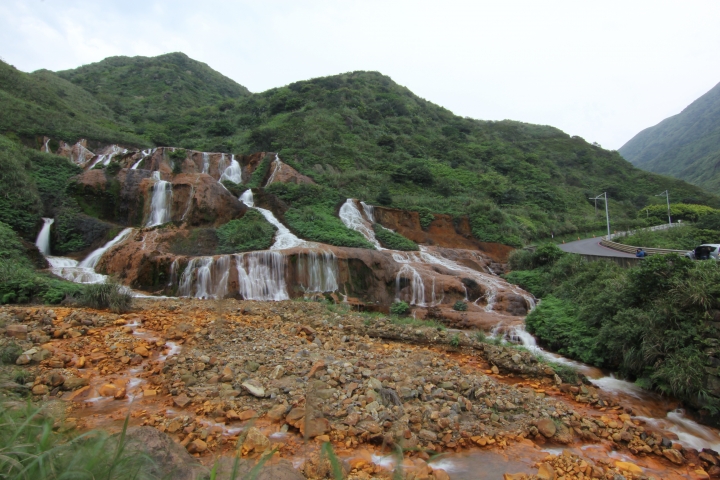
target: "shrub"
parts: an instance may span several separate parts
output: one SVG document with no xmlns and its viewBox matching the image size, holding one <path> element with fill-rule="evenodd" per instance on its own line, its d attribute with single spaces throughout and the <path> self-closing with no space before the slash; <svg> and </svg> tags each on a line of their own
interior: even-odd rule
<svg viewBox="0 0 720 480">
<path fill-rule="evenodd" d="M 459 346 L 460 342 L 459 334 L 457 333 L 456 333 L 451 337 L 449 342 L 452 347 L 456 348 Z"/>
<path fill-rule="evenodd" d="M 402 301 L 395 301 L 390 307 L 390 313 L 396 315 L 404 315 L 408 313 L 410 309 L 410 307 L 406 302 Z"/>
<path fill-rule="evenodd" d="M 373 225 L 373 229 L 378 240 L 385 248 L 404 251 L 418 251 L 419 249 L 418 245 L 414 242 L 401 235 L 386 228 L 379 224 L 375 223 Z"/>
<path fill-rule="evenodd" d="M 232 220 L 218 228 L 216 232 L 219 242 L 218 241 L 217 253 L 225 254 L 268 249 L 272 245 L 274 236 L 277 229 L 272 225 L 256 210 L 248 210 L 241 219 Z"/>
<path fill-rule="evenodd" d="M 81 304 L 88 307 L 98 309 L 109 309 L 115 313 L 120 313 L 129 311 L 132 306 L 132 296 L 126 287 L 112 281 L 107 281 L 106 283 L 92 284 L 86 286 L 79 299 Z"/>
<path fill-rule="evenodd" d="M 186 159 L 187 155 L 187 153 L 185 149 L 175 149 L 174 151 L 170 151 L 168 154 L 169 158 L 175 161 L 180 161 L 180 163 Z"/>
<path fill-rule="evenodd" d="M 467 311 L 467 303 L 463 301 L 459 300 L 454 303 L 453 308 L 454 310 L 459 311 Z"/>
<path fill-rule="evenodd" d="M 15 364 L 17 358 L 21 355 L 23 351 L 21 347 L 14 342 L 11 341 L 0 348 L 0 362 L 7 364 Z"/>
</svg>

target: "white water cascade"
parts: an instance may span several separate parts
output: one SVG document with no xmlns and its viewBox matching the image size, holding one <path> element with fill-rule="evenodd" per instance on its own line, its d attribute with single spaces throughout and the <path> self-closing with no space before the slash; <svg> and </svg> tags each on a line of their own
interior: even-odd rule
<svg viewBox="0 0 720 480">
<path fill-rule="evenodd" d="M 88 152 L 92 154 L 79 140 L 72 149 L 77 150 L 77 155 L 75 156 L 71 155 L 71 160 L 76 164 L 81 166 L 86 163 L 85 157 Z"/>
<path fill-rule="evenodd" d="M 99 262 L 103 254 L 113 247 L 119 244 L 127 238 L 132 233 L 133 229 L 131 228 L 125 228 L 114 238 L 101 247 L 95 250 L 78 265 L 81 267 L 94 269 Z"/>
<path fill-rule="evenodd" d="M 51 227 L 55 220 L 51 218 L 43 218 L 44 223 L 37 237 L 35 244 L 43 255 L 48 256 L 50 253 L 50 233 Z"/>
<path fill-rule="evenodd" d="M 238 184 L 242 184 L 242 171 L 239 162 L 235 158 L 234 153 L 231 157 L 230 165 L 225 168 L 220 178 L 220 183 L 224 180 L 228 180 Z"/>
<path fill-rule="evenodd" d="M 300 255 L 297 261 L 298 275 L 305 291 L 308 292 L 330 292 L 338 290 L 338 283 L 339 273 L 337 259 L 334 253 L 326 251 L 317 252 L 311 251 Z"/>
<path fill-rule="evenodd" d="M 202 173 L 208 174 L 209 170 L 209 165 L 210 167 L 209 158 L 209 153 L 203 151 L 202 156 L 203 162 L 203 166 Z"/>
<path fill-rule="evenodd" d="M 228 292 L 228 282 L 230 270 L 231 258 L 230 254 L 219 257 L 197 257 L 190 260 L 181 277 L 177 294 L 179 296 L 192 297 L 204 299 L 221 299 L 225 297 Z"/>
<path fill-rule="evenodd" d="M 371 224 L 375 223 L 374 212 L 374 206 L 364 203 L 366 202 L 360 201 L 360 203 L 362 207 L 366 217 L 367 221 L 371 223 Z"/>
<path fill-rule="evenodd" d="M 364 219 L 354 200 L 352 199 L 348 199 L 341 207 L 339 211 L 339 216 L 341 220 L 347 228 L 357 231 L 361 234 L 379 250 L 383 250 L 383 249 L 376 237 L 371 225 Z M 365 209 L 367 205 L 363 204 L 363 208 Z"/>
<path fill-rule="evenodd" d="M 128 149 L 121 149 L 116 145 L 112 145 L 110 148 L 110 152 L 105 154 L 98 155 L 97 157 L 87 169 L 91 169 L 101 162 L 104 165 L 108 165 L 111 161 L 113 157 L 119 153 L 126 153 Z"/>
<path fill-rule="evenodd" d="M 409 253 L 393 252 L 392 257 L 394 261 L 403 265 L 396 275 L 396 301 L 404 300 L 401 297 L 401 292 L 403 288 L 402 279 L 405 278 L 409 280 L 410 295 L 407 300 L 410 305 L 426 306 L 425 299 L 425 285 L 422 277 L 418 272 L 410 263 L 413 259 L 414 255 Z"/>
<path fill-rule="evenodd" d="M 245 300 L 279 301 L 289 299 L 285 278 L 285 256 L 278 252 L 264 251 L 235 254 L 239 285 L 239 292 Z"/>
<path fill-rule="evenodd" d="M 280 250 L 304 246 L 314 246 L 310 242 L 306 242 L 300 239 L 289 231 L 274 215 L 270 210 L 265 209 L 254 206 L 254 200 L 252 192 L 249 188 L 239 198 L 245 205 L 258 211 L 264 216 L 266 220 L 277 228 L 274 242 L 270 250 Z"/>
<path fill-rule="evenodd" d="M 43 151 L 46 153 L 51 153 L 49 147 L 49 143 L 51 139 L 48 137 L 45 141 L 43 145 Z"/>
<path fill-rule="evenodd" d="M 273 183 L 277 174 L 281 171 L 282 167 L 282 163 L 279 158 L 278 154 L 276 154 L 274 159 L 272 163 L 272 167 L 273 169 L 271 175 L 265 185 L 265 187 L 266 187 Z"/>
<path fill-rule="evenodd" d="M 157 148 L 153 148 L 153 149 L 142 150 L 141 153 L 141 157 L 131 168 L 132 170 L 136 170 L 142 162 L 144 160 L 149 156 L 153 155 L 156 152 Z"/>
<path fill-rule="evenodd" d="M 161 179 L 160 172 L 155 171 L 152 176 L 156 181 L 153 187 L 153 194 L 151 204 L 151 211 L 145 227 L 150 227 L 163 224 L 171 220 L 172 192 L 172 184 Z"/>
</svg>

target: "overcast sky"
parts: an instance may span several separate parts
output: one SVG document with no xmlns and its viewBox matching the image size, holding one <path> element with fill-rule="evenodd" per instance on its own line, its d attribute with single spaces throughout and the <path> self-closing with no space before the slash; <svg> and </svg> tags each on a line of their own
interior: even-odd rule
<svg viewBox="0 0 720 480">
<path fill-rule="evenodd" d="M 681 110 L 720 81 L 720 0 L 526 1 L 394 1 L 390 0 L 336 1 L 273 1 L 35 0 L 1 0 L 0 5 L 0 58 L 24 71 L 69 69 L 114 55 L 151 56 L 180 50 L 256 92 L 310 78 L 357 70 L 378 70 L 421 96 L 460 115 L 489 120 L 509 119 L 551 125 L 611 149 L 619 148 L 636 133 Z"/>
</svg>

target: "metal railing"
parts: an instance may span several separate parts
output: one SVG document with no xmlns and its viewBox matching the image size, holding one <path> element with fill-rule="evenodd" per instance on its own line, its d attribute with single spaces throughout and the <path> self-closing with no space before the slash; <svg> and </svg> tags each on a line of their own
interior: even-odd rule
<svg viewBox="0 0 720 480">
<path fill-rule="evenodd" d="M 626 245 L 615 242 L 608 240 L 602 239 L 599 244 L 609 248 L 626 253 L 635 254 L 638 248 L 642 248 L 648 256 L 653 255 L 663 254 L 676 253 L 680 255 L 684 255 L 688 250 L 679 250 L 655 248 L 647 248 L 643 247 Z"/>
</svg>

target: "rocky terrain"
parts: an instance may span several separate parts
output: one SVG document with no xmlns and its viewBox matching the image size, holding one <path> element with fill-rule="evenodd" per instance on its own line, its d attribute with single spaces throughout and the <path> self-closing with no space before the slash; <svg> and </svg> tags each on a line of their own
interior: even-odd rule
<svg viewBox="0 0 720 480">
<path fill-rule="evenodd" d="M 267 467 L 284 471 L 275 478 L 324 478 L 330 475 L 330 462 L 320 458 L 321 445 L 330 442 L 349 478 L 389 478 L 398 462 L 391 453 L 403 451 L 403 478 L 472 478 L 453 475 L 452 459 L 459 455 L 520 454 L 528 471 L 513 477 L 532 475 L 541 478 L 703 478 L 720 476 L 719 457 L 710 449 L 699 451 L 681 443 L 676 435 L 653 426 L 628 403 L 585 382 L 565 383 L 552 368 L 524 349 L 490 342 L 470 331 L 455 331 L 411 319 L 402 322 L 380 315 L 351 312 L 346 306 L 306 301 L 262 302 L 229 300 L 137 299 L 135 311 L 123 315 L 72 307 L 1 307 L 2 352 L 16 351 L 15 364 L 2 366 L 2 394 L 6 399 L 26 395 L 38 403 L 60 406 L 66 411 L 56 427 L 80 431 L 91 428 L 118 430 L 128 414 L 133 427 L 150 427 L 159 434 L 136 429 L 134 435 L 166 435 L 202 464 L 210 465 L 218 458 L 239 452 L 244 459 L 257 459 L 268 452 L 295 465 L 269 463 Z M 512 461 L 505 473 L 514 474 Z"/>
</svg>

